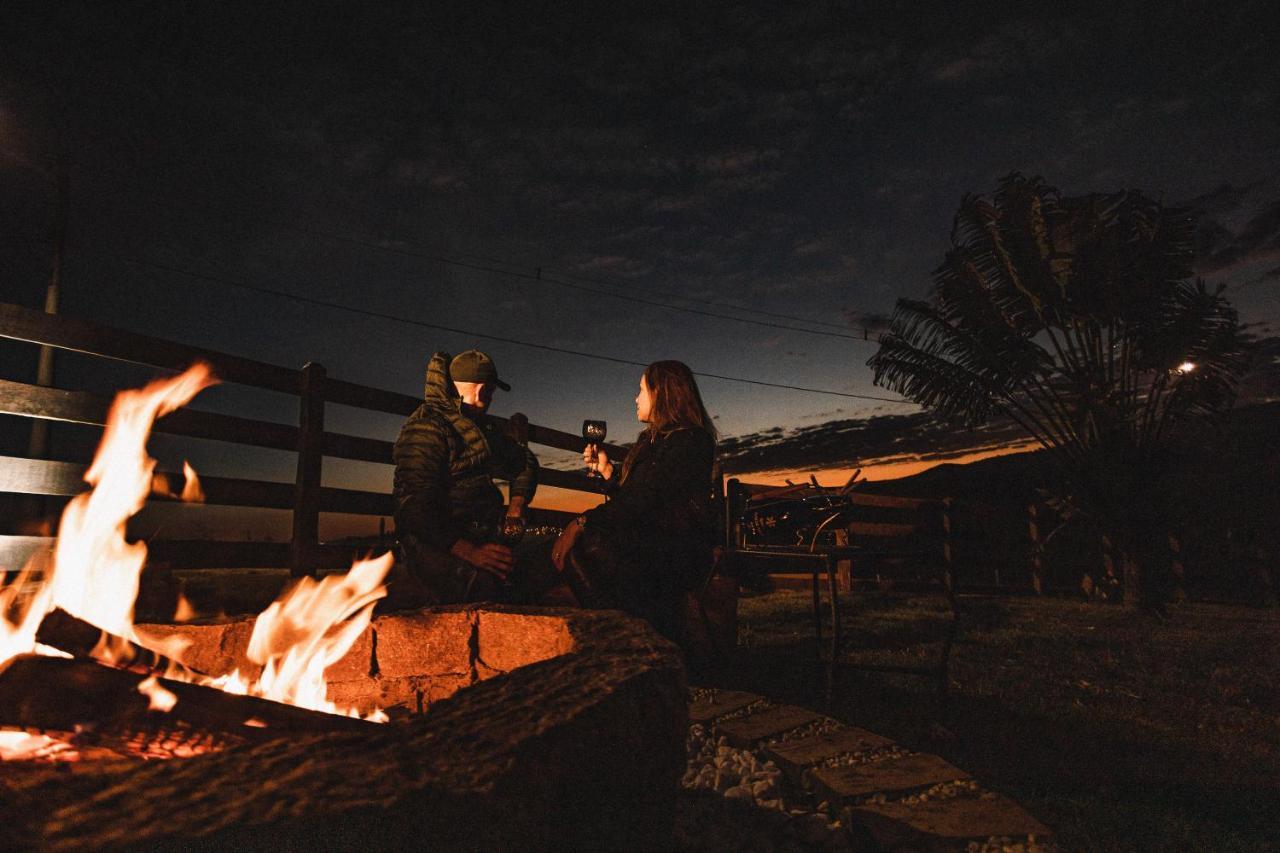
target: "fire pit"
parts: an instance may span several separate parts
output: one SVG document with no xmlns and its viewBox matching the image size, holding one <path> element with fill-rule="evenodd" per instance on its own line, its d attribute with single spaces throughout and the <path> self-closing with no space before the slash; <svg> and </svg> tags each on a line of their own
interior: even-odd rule
<svg viewBox="0 0 1280 853">
<path fill-rule="evenodd" d="M 135 625 L 132 617 L 147 545 L 125 539 L 125 525 L 156 486 L 145 441 L 154 419 L 180 406 L 213 381 L 206 365 L 196 365 L 182 374 L 118 396 L 86 482 L 93 488 L 71 500 L 63 514 L 52 560 L 39 574 L 30 566 L 0 593 L 0 849 L 356 849 L 436 846 L 487 849 L 518 844 L 536 849 L 667 846 L 684 755 L 685 689 L 677 651 L 644 624 L 616 613 L 458 606 L 371 619 L 392 555 L 357 561 L 346 574 L 301 579 L 255 619 L 211 624 Z M 188 465 L 183 495 L 197 500 L 202 490 Z"/>
<path fill-rule="evenodd" d="M 27 784 L 16 784 L 13 815 L 6 814 L 15 846 L 38 846 L 53 850 L 121 846 L 166 849 L 348 848 L 427 846 L 491 849 L 517 843 L 530 849 L 668 846 L 675 794 L 684 763 L 685 689 L 677 651 L 642 623 L 616 613 L 498 607 L 456 607 L 378 617 L 343 659 L 326 671 L 331 696 L 359 706 L 380 704 L 402 720 L 347 732 L 299 734 L 179 760 L 110 766 L 78 774 L 76 784 L 45 784 L 60 774 L 48 764 L 24 767 Z M 139 637 L 179 634 L 192 641 L 187 662 L 214 675 L 242 665 L 248 622 L 138 627 Z"/>
</svg>

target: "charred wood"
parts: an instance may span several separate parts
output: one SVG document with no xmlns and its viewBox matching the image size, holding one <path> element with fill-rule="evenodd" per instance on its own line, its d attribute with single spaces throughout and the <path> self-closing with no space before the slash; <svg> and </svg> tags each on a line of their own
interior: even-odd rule
<svg viewBox="0 0 1280 853">
<path fill-rule="evenodd" d="M 37 631 L 36 642 L 57 649 L 78 658 L 88 658 L 110 665 L 117 665 L 94 654 L 103 639 L 108 641 L 102 645 L 109 645 L 117 649 L 125 649 L 128 663 L 120 664 L 123 668 L 144 674 L 162 674 L 173 671 L 173 667 L 182 667 L 196 675 L 205 675 L 169 657 L 105 631 L 58 608 L 46 614 Z"/>
<path fill-rule="evenodd" d="M 219 689 L 160 678 L 158 683 L 178 699 L 169 712 L 151 710 L 149 698 L 139 690 L 145 676 L 83 659 L 68 659 L 37 655 L 19 655 L 0 667 L 0 724 L 28 729 L 70 732 L 98 730 L 115 734 L 153 731 L 158 727 L 185 727 L 196 731 L 225 734 L 248 741 L 262 741 L 299 733 L 369 730 L 373 724 L 361 720 L 305 709 L 260 698 L 227 693 Z"/>
</svg>

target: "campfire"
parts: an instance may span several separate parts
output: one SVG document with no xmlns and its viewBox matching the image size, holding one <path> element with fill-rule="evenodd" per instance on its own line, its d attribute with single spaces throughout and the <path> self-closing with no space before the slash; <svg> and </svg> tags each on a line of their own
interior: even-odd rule
<svg viewBox="0 0 1280 853">
<path fill-rule="evenodd" d="M 357 562 L 346 575 L 302 579 L 255 620 L 246 655 L 256 672 L 203 673 L 181 662 L 189 642 L 179 637 L 139 636 L 133 623 L 134 605 L 147 553 L 146 543 L 126 541 L 125 524 L 154 491 L 170 492 L 145 446 L 154 420 L 182 406 L 214 382 L 210 370 L 199 363 L 181 374 L 117 396 L 87 479 L 92 489 L 72 500 L 62 515 L 52 562 L 38 574 L 33 560 L 0 594 L 0 759 L 72 760 L 87 755 L 123 754 L 146 758 L 185 757 L 286 732 L 339 730 L 388 719 L 377 707 L 361 713 L 328 700 L 325 670 L 343 657 L 369 625 L 374 604 L 386 593 L 383 584 L 392 556 Z M 187 464 L 181 499 L 200 500 L 202 493 L 195 471 Z"/>
<path fill-rule="evenodd" d="M 93 489 L 72 501 L 64 514 L 53 559 L 38 576 L 31 566 L 0 592 L 0 758 L 0 847 L 7 849 L 293 849 L 305 843 L 333 850 L 417 844 L 487 850 L 519 842 L 533 849 L 654 848 L 668 842 L 688 723 L 683 672 L 676 649 L 639 621 L 614 612 L 476 605 L 431 608 L 371 618 L 391 557 L 358 562 L 345 575 L 303 580 L 255 619 L 133 625 L 133 607 L 146 554 L 145 543 L 125 541 L 124 524 L 154 490 L 178 491 L 157 480 L 144 444 L 152 422 L 210 386 L 209 370 L 197 366 L 179 376 L 119 396 L 87 480 Z M 192 471 L 180 492 L 200 493 Z"/>
</svg>

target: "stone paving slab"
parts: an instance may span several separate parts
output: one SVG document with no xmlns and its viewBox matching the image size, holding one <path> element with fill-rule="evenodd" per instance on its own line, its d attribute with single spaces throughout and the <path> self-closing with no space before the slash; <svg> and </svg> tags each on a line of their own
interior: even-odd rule
<svg viewBox="0 0 1280 853">
<path fill-rule="evenodd" d="M 772 745 L 765 749 L 766 757 L 773 760 L 793 782 L 800 782 L 804 769 L 828 759 L 847 753 L 865 753 L 893 746 L 895 741 L 857 727 L 848 727 L 836 731 L 823 733 L 799 740 Z"/>
<path fill-rule="evenodd" d="M 821 714 L 797 706 L 780 705 L 747 716 L 731 719 L 717 725 L 717 731 L 726 738 L 730 745 L 741 748 L 749 747 L 762 740 L 773 737 L 800 726 L 823 719 Z"/>
<path fill-rule="evenodd" d="M 971 778 L 969 774 L 934 755 L 919 754 L 858 765 L 816 768 L 812 774 L 816 788 L 833 802 L 884 793 L 904 792 L 928 787 L 936 784 Z"/>
<path fill-rule="evenodd" d="M 982 840 L 994 836 L 1024 837 L 1035 834 L 1038 841 L 1049 836 L 1051 831 L 1012 800 L 997 795 L 985 798 L 964 797 L 911 804 L 897 802 L 869 804 L 848 809 L 845 814 L 865 829 L 879 845 L 888 850 L 944 848 L 954 848 L 959 841 Z"/>
<path fill-rule="evenodd" d="M 727 690 L 716 690 L 712 700 L 703 700 L 692 703 L 689 707 L 689 719 L 691 723 L 705 723 L 743 708 L 764 698 L 756 694 Z"/>
</svg>

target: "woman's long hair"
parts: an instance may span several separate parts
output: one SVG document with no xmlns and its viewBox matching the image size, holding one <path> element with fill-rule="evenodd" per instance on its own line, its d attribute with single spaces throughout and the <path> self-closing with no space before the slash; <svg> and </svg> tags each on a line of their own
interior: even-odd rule
<svg viewBox="0 0 1280 853">
<path fill-rule="evenodd" d="M 623 465 L 621 481 L 625 481 L 640 451 L 660 436 L 682 429 L 701 429 L 715 439 L 718 433 L 705 407 L 692 372 L 684 363 L 672 359 L 650 363 L 642 375 L 652 398 L 649 424 L 641 433 L 629 451 Z"/>
</svg>

